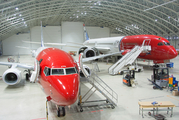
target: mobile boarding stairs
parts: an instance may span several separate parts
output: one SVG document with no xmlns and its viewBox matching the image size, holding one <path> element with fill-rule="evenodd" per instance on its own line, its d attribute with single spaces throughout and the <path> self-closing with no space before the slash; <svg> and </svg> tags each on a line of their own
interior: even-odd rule
<svg viewBox="0 0 179 120">
<path fill-rule="evenodd" d="M 83 73 L 86 78 L 87 83 L 90 83 L 91 88 L 86 92 L 86 94 L 82 96 L 81 87 L 80 88 L 78 104 L 79 111 L 82 112 L 83 112 L 83 107 L 92 107 L 103 106 L 103 105 L 107 106 L 109 105 L 113 109 L 114 109 L 116 105 L 117 107 L 118 98 L 118 94 L 111 89 L 105 82 L 96 75 L 94 71 L 93 70 L 89 76 L 88 72 L 84 69 L 86 68 L 83 68 L 83 64 L 80 60 L 80 67 Z M 91 101 L 89 100 L 90 98 L 97 90 L 102 96 L 100 96 L 99 95 L 100 99 L 106 98 L 103 100 L 95 100 Z M 80 83 L 82 84 L 81 81 Z M 93 104 L 96 103 L 98 104 Z M 100 105 L 99 103 L 100 101 Z"/>
<path fill-rule="evenodd" d="M 139 54 L 143 52 L 147 52 L 151 51 L 151 46 L 149 45 L 151 40 L 149 39 L 145 39 L 147 40 L 144 40 L 141 46 L 137 46 L 137 45 L 129 52 L 127 53 L 120 59 L 114 64 L 108 68 L 108 70 L 109 74 L 114 75 L 118 74 L 118 73 L 123 67 L 127 65 L 131 65 L 136 59 L 139 55 Z"/>
</svg>

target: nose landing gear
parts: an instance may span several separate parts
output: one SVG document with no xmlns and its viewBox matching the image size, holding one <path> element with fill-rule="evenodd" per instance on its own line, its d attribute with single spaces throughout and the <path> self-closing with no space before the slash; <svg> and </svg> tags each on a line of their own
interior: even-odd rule
<svg viewBox="0 0 179 120">
<path fill-rule="evenodd" d="M 57 116 L 60 117 L 61 116 L 65 116 L 66 115 L 65 108 L 66 107 L 62 107 L 58 106 L 57 112 Z"/>
</svg>

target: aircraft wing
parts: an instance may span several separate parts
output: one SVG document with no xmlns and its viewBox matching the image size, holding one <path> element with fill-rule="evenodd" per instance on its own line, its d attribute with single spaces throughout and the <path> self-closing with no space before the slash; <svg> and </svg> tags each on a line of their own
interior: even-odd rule
<svg viewBox="0 0 179 120">
<path fill-rule="evenodd" d="M 95 45 L 95 49 L 96 48 L 100 51 L 105 52 L 110 51 L 110 47 L 98 47 L 100 46 L 96 47 Z M 82 43 L 69 42 L 67 43 L 72 43 L 80 46 L 77 47 L 85 46 L 87 46 Z M 73 47 L 73 46 L 72 45 L 72 47 Z"/>
<path fill-rule="evenodd" d="M 58 43 L 45 43 L 43 44 L 50 45 L 55 45 L 62 46 L 66 46 L 66 44 Z M 22 41 L 26 43 L 41 44 L 41 42 L 37 42 L 27 41 Z"/>
<path fill-rule="evenodd" d="M 29 47 L 17 46 L 15 47 L 26 49 L 31 50 Z"/>
<path fill-rule="evenodd" d="M 12 68 L 17 68 L 17 67 L 31 70 L 34 70 L 34 66 L 27 65 L 18 63 L 4 62 L 0 62 L 0 65 L 4 65 L 14 67 Z"/>
<path fill-rule="evenodd" d="M 74 47 L 78 47 L 79 49 L 79 46 L 71 45 L 60 43 L 44 43 L 44 45 L 52 45 L 61 46 Z M 28 41 L 24 41 L 22 42 L 28 43 L 37 44 L 41 44 L 41 42 L 34 42 Z M 19 47 L 21 46 L 16 46 Z M 21 48 L 23 48 L 22 46 Z M 24 48 L 25 48 L 25 47 L 24 46 Z"/>
<path fill-rule="evenodd" d="M 97 59 L 107 57 L 107 56 L 118 55 L 119 54 L 120 56 L 121 52 L 116 52 L 114 53 L 113 53 L 102 55 L 91 57 L 87 58 L 83 58 L 82 61 L 82 62 L 86 62 Z"/>
</svg>

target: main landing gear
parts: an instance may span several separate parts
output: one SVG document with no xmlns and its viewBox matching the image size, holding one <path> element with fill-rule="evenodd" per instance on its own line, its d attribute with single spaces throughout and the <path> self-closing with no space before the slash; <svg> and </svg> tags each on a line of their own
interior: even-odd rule
<svg viewBox="0 0 179 120">
<path fill-rule="evenodd" d="M 65 107 L 62 107 L 58 106 L 57 111 L 57 115 L 58 117 L 63 116 L 67 115 L 66 114 L 65 109 Z"/>
</svg>

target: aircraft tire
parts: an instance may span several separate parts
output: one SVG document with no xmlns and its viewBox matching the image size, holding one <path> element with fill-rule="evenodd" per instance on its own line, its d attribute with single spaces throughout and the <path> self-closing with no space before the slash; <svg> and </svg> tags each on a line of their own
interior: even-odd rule
<svg viewBox="0 0 179 120">
<path fill-rule="evenodd" d="M 112 105 L 111 108 L 114 109 L 116 107 Z"/>
<path fill-rule="evenodd" d="M 80 108 L 80 112 L 83 112 L 83 110 L 84 109 Z"/>
<path fill-rule="evenodd" d="M 30 74 L 26 73 L 26 80 L 29 80 L 29 75 Z"/>
<path fill-rule="evenodd" d="M 58 117 L 60 117 L 60 107 L 58 107 L 57 114 Z"/>
<path fill-rule="evenodd" d="M 66 107 L 62 107 L 62 110 L 63 114 L 61 115 L 65 116 L 66 115 L 65 108 Z"/>
</svg>

